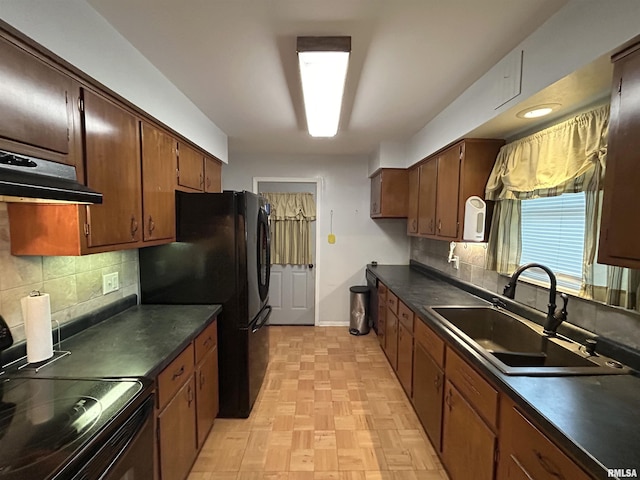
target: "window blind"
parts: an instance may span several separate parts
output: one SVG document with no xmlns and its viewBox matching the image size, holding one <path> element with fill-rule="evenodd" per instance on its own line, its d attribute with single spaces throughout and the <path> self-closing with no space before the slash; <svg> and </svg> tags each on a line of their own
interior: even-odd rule
<svg viewBox="0 0 640 480">
<path fill-rule="evenodd" d="M 521 208 L 522 221 L 521 225 L 522 241 L 521 265 L 532 262 L 540 263 L 547 266 L 556 274 L 558 285 L 574 290 L 580 290 L 582 279 L 585 221 L 585 200 L 584 193 L 580 192 L 551 197 L 540 198 L 522 201 Z M 539 269 L 529 269 L 521 276 L 548 283 L 548 276 Z"/>
</svg>

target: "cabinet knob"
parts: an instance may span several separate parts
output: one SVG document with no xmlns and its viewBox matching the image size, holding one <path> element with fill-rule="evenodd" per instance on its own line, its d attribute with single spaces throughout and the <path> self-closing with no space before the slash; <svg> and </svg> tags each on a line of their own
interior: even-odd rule
<svg viewBox="0 0 640 480">
<path fill-rule="evenodd" d="M 441 231 L 442 227 L 442 225 L 441 218 L 438 222 L 438 231 Z"/>
<path fill-rule="evenodd" d="M 155 229 L 155 222 L 154 224 L 151 214 L 149 217 L 148 226 L 149 234 L 152 234 Z"/>
<path fill-rule="evenodd" d="M 206 181 L 206 185 L 207 189 L 210 189 L 212 181 L 211 183 L 211 181 L 210 177 L 207 176 Z"/>
</svg>

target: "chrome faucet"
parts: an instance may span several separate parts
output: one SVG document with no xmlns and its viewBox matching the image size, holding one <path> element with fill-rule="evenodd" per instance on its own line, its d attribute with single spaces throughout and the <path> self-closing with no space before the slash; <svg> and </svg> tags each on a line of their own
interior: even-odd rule
<svg viewBox="0 0 640 480">
<path fill-rule="evenodd" d="M 518 277 L 527 269 L 536 267 L 545 271 L 550 279 L 550 284 L 548 310 L 543 328 L 545 334 L 552 336 L 556 336 L 556 331 L 560 324 L 567 319 L 567 309 L 568 297 L 565 293 L 561 293 L 561 297 L 563 301 L 563 306 L 560 312 L 556 312 L 556 278 L 552 271 L 546 266 L 536 263 L 529 263 L 518 268 L 512 275 L 508 283 L 504 288 L 503 295 L 511 299 L 515 299 L 515 291 Z"/>
</svg>

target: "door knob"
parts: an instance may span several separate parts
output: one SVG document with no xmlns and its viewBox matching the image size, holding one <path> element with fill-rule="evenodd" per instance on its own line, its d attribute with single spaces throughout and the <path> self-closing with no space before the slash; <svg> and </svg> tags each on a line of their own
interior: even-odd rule
<svg viewBox="0 0 640 480">
<path fill-rule="evenodd" d="M 311 264 L 308 264 L 309 269 L 313 269 L 314 268 L 314 264 L 310 263 Z"/>
</svg>

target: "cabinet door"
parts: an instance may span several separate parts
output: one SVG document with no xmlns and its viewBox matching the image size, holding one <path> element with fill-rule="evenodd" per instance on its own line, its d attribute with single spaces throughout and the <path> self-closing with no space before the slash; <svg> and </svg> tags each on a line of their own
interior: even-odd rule
<svg viewBox="0 0 640 480">
<path fill-rule="evenodd" d="M 204 163 L 205 175 L 205 192 L 213 193 L 222 191 L 221 182 L 221 162 L 211 158 L 205 157 Z"/>
<path fill-rule="evenodd" d="M 138 120 L 131 114 L 107 100 L 87 90 L 83 90 L 83 125 L 84 129 L 87 186 L 103 194 L 103 204 L 87 206 L 87 219 L 89 224 L 88 247 L 133 243 L 141 239 L 141 223 L 142 217 L 141 196 L 140 142 L 139 135 Z"/>
<path fill-rule="evenodd" d="M 26 146 L 17 153 L 29 154 L 29 145 L 60 154 L 49 158 L 67 163 L 74 164 L 76 159 L 65 160 L 65 156 L 70 152 L 70 142 L 73 132 L 72 107 L 72 80 L 29 53 L 3 38 L 0 38 L 0 110 L 0 138 L 11 140 Z M 6 146 L 10 150 L 17 150 L 11 146 Z"/>
<path fill-rule="evenodd" d="M 412 391 L 413 361 L 413 338 L 410 332 L 400 322 L 398 329 L 398 333 L 397 374 L 400 381 L 408 396 L 411 397 Z"/>
<path fill-rule="evenodd" d="M 430 235 L 436 233 L 436 197 L 437 171 L 437 160 L 433 159 L 420 166 L 419 181 L 419 195 L 418 218 L 418 230 L 419 234 L 425 234 Z"/>
<path fill-rule="evenodd" d="M 218 394 L 218 350 L 215 346 L 205 357 L 200 365 L 196 369 L 197 395 L 196 401 L 197 409 L 197 428 L 198 448 L 201 448 L 205 441 L 218 412 L 219 399 Z"/>
<path fill-rule="evenodd" d="M 444 382 L 444 374 L 431 357 L 427 353 L 420 343 L 416 341 L 414 349 L 413 376 L 413 401 L 416 412 L 433 444 L 439 453 L 441 449 L 442 405 Z"/>
<path fill-rule="evenodd" d="M 161 475 L 162 480 L 184 480 L 188 473 L 196 456 L 196 415 L 195 392 L 195 382 L 192 376 L 177 393 L 158 417 L 159 454 Z"/>
<path fill-rule="evenodd" d="M 492 480 L 494 476 L 494 460 L 496 437 L 483 421 L 450 382 L 446 380 L 442 442 L 442 459 L 452 480 Z"/>
<path fill-rule="evenodd" d="M 161 239 L 167 239 L 175 237 L 175 208 L 174 167 L 176 160 L 175 142 L 171 136 L 142 121 L 141 125 L 142 145 L 142 180 L 144 220 L 143 240 L 147 241 Z"/>
<path fill-rule="evenodd" d="M 461 153 L 461 146 L 456 146 L 445 151 L 442 155 L 438 157 L 437 168 L 437 184 L 436 201 L 437 223 L 437 236 L 455 238 L 458 232 L 458 205 L 460 173 Z"/>
<path fill-rule="evenodd" d="M 178 156 L 178 185 L 184 187 L 200 191 L 204 191 L 204 157 L 197 151 L 188 145 L 183 143 L 179 143 Z"/>
<path fill-rule="evenodd" d="M 501 480 L 517 480 L 521 479 L 552 480 L 562 479 L 573 480 L 588 480 L 589 476 L 519 412 L 511 401 L 505 398 L 501 403 L 500 424 L 500 456 L 496 479 Z"/>
<path fill-rule="evenodd" d="M 408 176 L 409 176 L 409 196 L 408 203 L 407 226 L 407 234 L 412 235 L 418 233 L 418 209 L 420 185 L 420 167 L 410 169 Z"/>
<path fill-rule="evenodd" d="M 599 249 L 599 262 L 636 268 L 640 267 L 640 224 L 636 221 L 631 221 L 629 209 L 637 203 L 640 173 L 640 137 L 637 133 L 640 129 L 640 50 L 616 61 L 614 68 L 614 86 L 611 101 L 610 120 L 607 154 L 607 164 L 604 188 L 603 211 Z"/>
<path fill-rule="evenodd" d="M 380 344 L 382 348 L 386 351 L 386 333 L 387 303 L 387 288 L 383 284 L 379 284 L 378 289 L 378 339 Z"/>
<path fill-rule="evenodd" d="M 382 180 L 382 174 L 381 172 L 371 178 L 370 208 L 370 216 L 381 214 L 381 202 Z"/>
<path fill-rule="evenodd" d="M 398 336 L 398 320 L 395 314 L 387 308 L 386 319 L 385 344 L 385 351 L 392 367 L 396 372 L 398 366 L 397 362 Z"/>
</svg>

